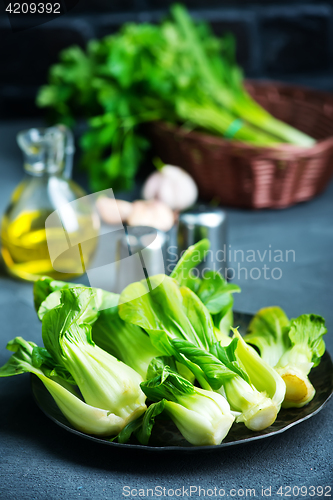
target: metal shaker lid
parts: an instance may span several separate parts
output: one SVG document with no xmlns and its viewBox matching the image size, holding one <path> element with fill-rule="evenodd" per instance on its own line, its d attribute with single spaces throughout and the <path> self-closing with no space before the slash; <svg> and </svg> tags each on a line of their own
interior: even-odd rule
<svg viewBox="0 0 333 500">
<path fill-rule="evenodd" d="M 119 293 L 128 285 L 134 282 L 142 280 L 158 274 L 165 274 L 165 262 L 168 237 L 166 233 L 147 226 L 126 226 L 123 236 L 119 239 L 117 249 L 117 291 Z"/>
<path fill-rule="evenodd" d="M 210 243 L 210 250 L 205 260 L 204 265 L 206 270 L 210 269 L 223 273 L 226 266 L 226 262 L 220 260 L 221 251 L 225 251 L 227 243 L 227 215 L 225 211 L 218 207 L 213 207 L 209 205 L 200 204 L 195 206 L 188 210 L 183 212 L 179 215 L 178 232 L 177 241 L 178 239 L 178 256 L 190 246 L 205 238 L 209 239 Z"/>
</svg>

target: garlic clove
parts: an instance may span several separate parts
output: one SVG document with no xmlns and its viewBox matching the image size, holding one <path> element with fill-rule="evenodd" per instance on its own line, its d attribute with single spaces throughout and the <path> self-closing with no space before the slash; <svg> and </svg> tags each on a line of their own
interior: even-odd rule
<svg viewBox="0 0 333 500">
<path fill-rule="evenodd" d="M 145 200 L 155 199 L 158 192 L 161 184 L 160 179 L 161 175 L 159 171 L 156 171 L 149 176 L 145 182 L 143 187 L 142 196 Z"/>
<path fill-rule="evenodd" d="M 173 211 L 163 202 L 156 200 L 145 201 L 139 200 L 132 203 L 133 209 L 128 219 L 128 224 L 132 226 L 149 226 L 164 231 L 168 231 L 172 228 L 175 219 Z"/>
<path fill-rule="evenodd" d="M 156 199 L 163 202 L 167 205 L 172 209 L 176 209 L 178 205 L 177 200 L 178 196 L 177 195 L 177 188 L 175 182 L 171 179 L 166 176 L 164 176 L 163 180 L 160 184 L 157 193 Z"/>
<path fill-rule="evenodd" d="M 161 170 L 150 175 L 146 181 L 143 188 L 143 198 L 147 200 L 152 199 L 157 199 L 162 201 L 168 205 L 171 208 L 178 211 L 183 210 L 194 204 L 198 196 L 198 190 L 196 184 L 190 175 L 184 170 L 179 167 L 169 165 L 165 165 Z"/>
<path fill-rule="evenodd" d="M 164 168 L 164 174 L 173 182 L 174 196 L 174 207 L 176 204 L 178 210 L 183 210 L 188 208 L 196 202 L 198 195 L 198 189 L 196 184 L 191 176 L 184 170 L 178 167 L 167 165 Z"/>
<path fill-rule="evenodd" d="M 110 225 L 115 224 L 119 224 L 119 222 L 127 222 L 128 218 L 132 212 L 133 208 L 132 203 L 122 200 L 118 200 L 104 196 L 98 198 L 96 203 L 98 211 L 103 221 Z"/>
</svg>

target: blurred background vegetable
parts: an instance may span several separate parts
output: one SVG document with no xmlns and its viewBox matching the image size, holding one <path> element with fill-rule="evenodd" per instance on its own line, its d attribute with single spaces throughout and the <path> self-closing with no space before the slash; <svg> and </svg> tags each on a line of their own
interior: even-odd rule
<svg viewBox="0 0 333 500">
<path fill-rule="evenodd" d="M 198 189 L 194 181 L 188 173 L 181 168 L 171 165 L 164 165 L 161 161 L 161 165 L 157 172 L 152 173 L 145 182 L 143 189 L 143 197 L 147 200 L 154 199 L 161 200 L 174 210 L 185 210 L 196 202 L 198 194 Z"/>
<path fill-rule="evenodd" d="M 174 5 L 171 9 L 171 18 L 164 21 L 159 25 L 144 24 L 126 24 L 117 34 L 89 42 L 86 51 L 74 46 L 63 51 L 60 55 L 60 62 L 52 66 L 49 73 L 49 84 L 40 89 L 37 99 L 38 106 L 50 108 L 53 121 L 60 121 L 73 126 L 78 118 L 88 119 L 89 127 L 82 137 L 81 144 L 83 151 L 82 162 L 88 173 L 91 189 L 96 191 L 109 187 L 116 189 L 129 189 L 132 185 L 134 176 L 149 146 L 142 124 L 161 120 L 186 127 L 204 130 L 214 134 L 260 146 L 272 146 L 285 142 L 309 147 L 315 143 L 312 138 L 275 119 L 255 102 L 244 89 L 242 72 L 235 62 L 234 54 L 235 50 L 233 38 L 228 34 L 222 39 L 215 37 L 206 23 L 195 24 L 182 6 Z"/>
</svg>

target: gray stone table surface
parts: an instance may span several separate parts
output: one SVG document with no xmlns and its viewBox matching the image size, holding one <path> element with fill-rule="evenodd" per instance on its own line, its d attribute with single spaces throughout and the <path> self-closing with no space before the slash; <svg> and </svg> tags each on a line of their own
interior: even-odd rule
<svg viewBox="0 0 333 500">
<path fill-rule="evenodd" d="M 304 496 L 290 493 L 289 498 L 317 498 L 321 490 L 311 491 L 310 486 L 333 486 L 333 404 L 332 400 L 314 417 L 280 435 L 236 447 L 192 454 L 155 454 L 132 452 L 96 444 L 68 433 L 48 419 L 37 407 L 32 398 L 29 375 L 0 379 L 0 500 L 61 500 L 84 499 L 90 500 L 131 498 L 147 493 L 146 489 L 161 486 L 153 492 L 166 496 L 174 490 L 183 497 L 199 498 L 199 486 L 214 498 L 222 487 L 230 498 L 250 498 L 250 493 L 246 489 L 255 489 L 256 497 L 262 498 L 262 488 L 271 488 L 271 498 L 283 498 L 288 491 L 287 486 L 308 486 L 308 492 Z M 262 306 L 279 305 L 292 317 L 307 312 L 315 312 L 326 317 L 328 329 L 326 342 L 329 353 L 333 352 L 333 184 L 323 195 L 310 202 L 280 211 L 246 211 L 228 208 L 230 256 L 229 265 L 235 272 L 234 281 L 242 287 L 242 293 L 236 297 L 235 309 L 246 312 L 254 312 Z M 5 348 L 7 341 L 18 335 L 41 344 L 41 327 L 32 306 L 32 285 L 0 275 L 0 366 L 8 359 L 9 355 Z M 31 123 L 0 123 L 0 214 L 4 210 L 11 192 L 22 176 L 22 159 L 15 142 L 15 133 Z M 333 491 L 327 488 L 325 492 L 333 497 Z M 129 488 L 136 489 L 129 495 Z"/>
</svg>

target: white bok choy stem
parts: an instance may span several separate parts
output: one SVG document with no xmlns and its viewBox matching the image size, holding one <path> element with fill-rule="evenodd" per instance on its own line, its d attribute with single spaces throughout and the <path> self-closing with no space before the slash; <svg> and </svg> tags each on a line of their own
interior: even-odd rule
<svg viewBox="0 0 333 500">
<path fill-rule="evenodd" d="M 269 398 L 266 392 L 259 392 L 251 382 L 249 377 L 238 361 L 236 357 L 235 351 L 238 339 L 234 338 L 228 346 L 224 347 L 218 342 L 211 346 L 211 352 L 207 352 L 195 346 L 189 342 L 178 339 L 174 339 L 169 342 L 173 349 L 172 355 L 180 362 L 182 362 L 196 374 L 198 370 L 210 385 L 212 389 L 226 398 L 232 410 L 241 413 L 237 418 L 236 422 L 243 422 L 249 429 L 257 431 L 264 429 L 270 426 L 275 420 L 279 409 L 277 404 Z"/>
<path fill-rule="evenodd" d="M 61 411 L 74 428 L 82 432 L 99 436 L 112 436 L 119 433 L 128 422 L 128 421 L 106 410 L 92 406 L 87 404 L 60 384 L 49 378 L 44 375 L 33 372 L 38 376 L 50 393 Z M 132 419 L 136 417 L 132 414 Z"/>
<path fill-rule="evenodd" d="M 166 365 L 161 367 L 153 360 L 151 366 L 152 368 L 150 372 L 154 376 L 140 385 L 150 401 L 158 402 L 164 400 L 164 410 L 171 418 L 185 439 L 194 445 L 200 446 L 207 445 L 215 445 L 220 444 L 229 431 L 231 426 L 234 421 L 234 415 L 231 413 L 229 404 L 222 395 L 193 386 L 193 384 L 171 369 Z"/>
<path fill-rule="evenodd" d="M 276 419 L 278 411 L 278 406 L 264 393 L 257 391 L 254 386 L 251 385 L 239 376 L 236 376 L 225 382 L 225 384 L 217 392 L 226 396 L 232 410 L 241 412 L 241 414 L 237 417 L 236 422 L 243 422 L 248 429 L 255 431 L 260 431 L 272 425 Z"/>
<path fill-rule="evenodd" d="M 251 382 L 258 391 L 261 392 L 266 393 L 276 405 L 279 410 L 282 403 L 283 403 L 286 391 L 286 386 L 284 381 L 280 375 L 269 365 L 264 361 L 261 358 L 254 348 L 247 344 L 237 330 L 238 329 L 232 329 L 234 333 L 234 338 L 238 338 L 238 341 L 235 353 L 237 358 L 249 376 Z"/>
<path fill-rule="evenodd" d="M 244 380 L 242 380 L 238 377 L 225 384 L 219 392 L 225 394 L 233 408 L 242 411 L 241 415 L 237 418 L 237 422 L 244 422 L 247 427 L 253 430 L 259 430 L 266 427 L 269 422 L 273 423 L 284 399 L 286 390 L 286 386 L 283 380 L 274 369 L 261 359 L 257 352 L 243 340 L 237 329 L 232 329 L 237 340 L 237 346 L 235 350 L 236 359 L 249 377 L 250 385 Z M 222 335 L 221 345 L 225 347 L 231 343 L 232 339 L 226 335 Z"/>
<path fill-rule="evenodd" d="M 111 436 L 120 432 L 127 423 L 124 419 L 110 412 L 103 409 L 90 406 L 80 399 L 73 388 L 59 379 L 53 379 L 45 375 L 42 369 L 34 366 L 34 360 L 33 351 L 37 347 L 35 343 L 25 341 L 22 337 L 17 337 L 7 344 L 7 349 L 15 352 L 3 367 L 0 368 L 0 377 L 5 377 L 25 373 L 31 373 L 37 376 L 43 383 L 52 396 L 60 410 L 74 428 L 85 433 L 100 436 Z"/>
</svg>

